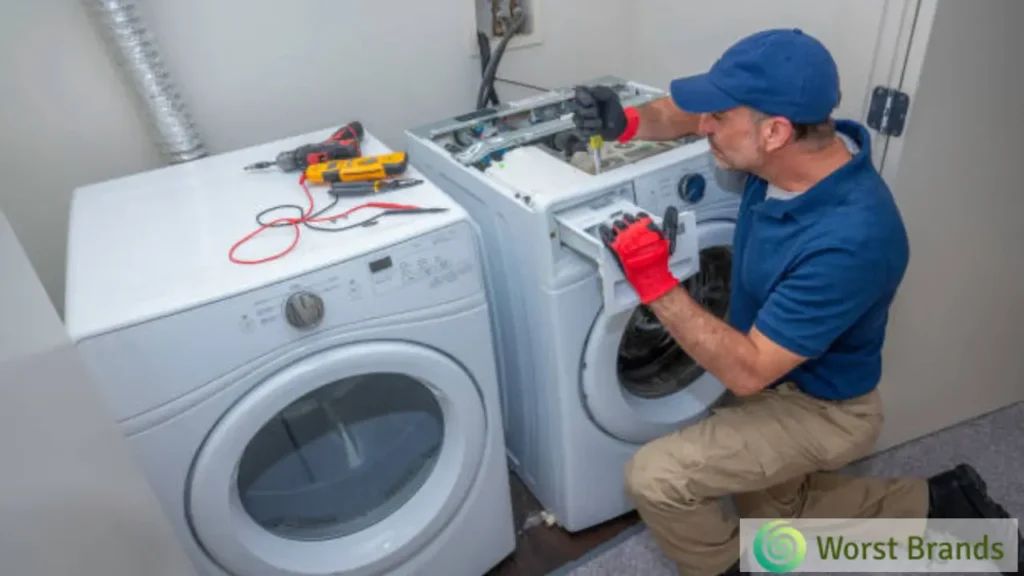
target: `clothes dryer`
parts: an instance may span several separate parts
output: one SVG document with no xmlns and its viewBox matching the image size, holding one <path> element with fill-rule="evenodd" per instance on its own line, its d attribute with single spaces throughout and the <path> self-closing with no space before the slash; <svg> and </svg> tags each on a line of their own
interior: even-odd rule
<svg viewBox="0 0 1024 576">
<path fill-rule="evenodd" d="M 671 142 L 605 143 L 600 174 L 596 172 L 584 139 L 574 132 L 571 117 L 572 87 L 443 120 L 407 132 L 411 161 L 460 202 L 481 225 L 487 253 L 488 283 L 498 333 L 509 459 L 517 473 L 562 526 L 575 532 L 632 510 L 623 485 L 626 460 L 644 443 L 702 418 L 726 392 L 721 383 L 684 353 L 631 289 L 596 231 L 624 212 L 646 211 L 658 220 L 670 204 L 680 209 L 680 226 L 671 268 L 684 285 L 715 314 L 724 318 L 728 311 L 732 235 L 740 200 L 735 177 L 716 168 L 707 140 L 692 138 Z M 588 83 L 613 86 L 629 106 L 668 96 L 661 90 L 609 76 Z"/>
<path fill-rule="evenodd" d="M 106 402 L 201 574 L 212 576 L 340 576 L 437 574 L 479 576 L 514 550 L 514 532 L 489 310 L 482 279 L 477 227 L 459 205 L 429 182 L 373 199 L 443 210 L 432 213 L 381 216 L 383 209 L 370 207 L 331 222 L 327 217 L 355 207 L 367 199 L 342 199 L 311 228 L 278 222 L 234 252 L 235 260 L 256 262 L 295 246 L 281 257 L 249 265 L 229 261 L 229 249 L 257 227 L 257 214 L 275 205 L 292 204 L 263 215 L 267 222 L 303 213 L 307 200 L 294 174 L 243 172 L 243 166 L 331 134 L 327 130 L 81 188 L 72 195 L 65 323 Z M 391 152 L 367 133 L 362 147 L 365 155 Z M 309 187 L 316 211 L 330 200 L 324 188 Z"/>
</svg>

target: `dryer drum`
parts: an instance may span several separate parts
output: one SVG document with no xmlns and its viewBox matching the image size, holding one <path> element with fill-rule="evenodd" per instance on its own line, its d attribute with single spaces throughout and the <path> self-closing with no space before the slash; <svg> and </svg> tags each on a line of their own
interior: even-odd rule
<svg viewBox="0 0 1024 576">
<path fill-rule="evenodd" d="M 618 372 L 621 385 L 631 394 L 645 398 L 657 398 L 673 394 L 691 384 L 704 374 L 705 370 L 677 345 L 670 334 L 647 307 L 641 306 L 635 310 L 627 325 L 620 343 L 618 359 Z M 701 250 L 700 273 L 681 283 L 704 308 L 724 320 L 728 314 L 732 261 L 730 247 L 719 246 Z"/>
</svg>

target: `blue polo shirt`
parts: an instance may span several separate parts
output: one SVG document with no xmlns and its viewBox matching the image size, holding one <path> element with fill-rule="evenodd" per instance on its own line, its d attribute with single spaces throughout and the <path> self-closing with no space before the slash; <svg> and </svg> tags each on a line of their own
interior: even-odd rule
<svg viewBox="0 0 1024 576">
<path fill-rule="evenodd" d="M 882 366 L 882 351 L 890 306 L 908 265 L 909 245 L 902 218 L 890 190 L 872 164 L 868 131 L 858 123 L 840 120 L 836 127 L 860 148 L 852 160 L 807 191 L 784 200 L 766 197 L 767 181 L 752 175 L 747 176 L 734 238 L 730 324 L 744 333 L 754 326 L 772 341 L 809 359 L 777 382 L 792 381 L 807 394 L 826 399 L 846 399 L 869 392 L 879 383 Z"/>
</svg>

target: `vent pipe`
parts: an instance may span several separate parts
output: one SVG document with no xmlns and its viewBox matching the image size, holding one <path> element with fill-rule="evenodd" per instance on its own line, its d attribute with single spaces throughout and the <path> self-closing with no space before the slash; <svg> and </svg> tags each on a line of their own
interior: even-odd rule
<svg viewBox="0 0 1024 576">
<path fill-rule="evenodd" d="M 164 158 L 171 163 L 182 163 L 206 156 L 207 152 L 183 101 L 165 68 L 154 39 L 142 21 L 135 2 L 130 0 L 82 0 L 109 48 L 116 63 L 131 82 L 145 107 L 150 124 L 156 134 L 158 146 Z"/>
</svg>

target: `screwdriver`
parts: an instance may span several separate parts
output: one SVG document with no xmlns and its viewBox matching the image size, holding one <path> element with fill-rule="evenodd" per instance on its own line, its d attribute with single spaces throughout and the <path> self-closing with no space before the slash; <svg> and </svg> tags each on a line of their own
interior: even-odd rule
<svg viewBox="0 0 1024 576">
<path fill-rule="evenodd" d="M 595 174 L 601 174 L 601 153 L 603 145 L 603 138 L 599 135 L 594 135 L 590 137 L 589 145 L 593 155 Z"/>
<path fill-rule="evenodd" d="M 341 181 L 332 183 L 330 192 L 331 196 L 340 197 L 363 196 L 376 194 L 381 192 L 413 187 L 423 183 L 424 181 L 420 179 L 397 178 L 399 179 L 368 181 Z"/>
<path fill-rule="evenodd" d="M 361 156 L 360 143 L 363 133 L 363 129 L 361 123 L 355 121 L 343 126 L 332 134 L 325 142 L 308 144 L 292 150 L 282 152 L 272 161 L 264 161 L 255 163 L 244 167 L 247 171 L 264 169 L 276 166 L 285 173 L 304 169 L 313 164 L 355 158 Z"/>
</svg>

